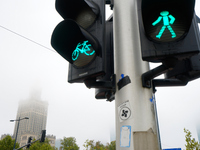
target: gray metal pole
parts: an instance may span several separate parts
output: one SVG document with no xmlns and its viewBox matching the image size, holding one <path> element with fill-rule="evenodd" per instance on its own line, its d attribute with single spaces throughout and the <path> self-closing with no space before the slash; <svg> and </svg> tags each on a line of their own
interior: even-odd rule
<svg viewBox="0 0 200 150">
<path fill-rule="evenodd" d="M 14 145 L 13 150 L 15 150 L 15 147 L 17 139 L 18 130 L 19 128 L 20 118 L 20 116 L 18 120 L 17 131 L 16 132 L 15 141 Z"/>
<path fill-rule="evenodd" d="M 115 96 L 115 102 L 116 104 L 115 108 L 116 112 L 116 150 L 124 150 L 122 149 L 130 150 L 161 150 L 157 126 L 156 122 L 154 102 L 152 99 L 154 99 L 152 92 L 152 89 L 144 88 L 142 87 L 141 74 L 149 70 L 149 64 L 141 60 L 141 52 L 139 34 L 138 20 L 137 11 L 137 0 L 115 0 L 114 7 L 113 17 L 114 25 L 114 51 L 115 71 L 117 82 L 117 90 Z"/>
</svg>

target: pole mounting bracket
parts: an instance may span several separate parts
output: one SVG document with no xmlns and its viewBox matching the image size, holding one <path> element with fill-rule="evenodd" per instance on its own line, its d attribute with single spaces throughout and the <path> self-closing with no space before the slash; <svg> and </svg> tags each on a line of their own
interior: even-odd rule
<svg viewBox="0 0 200 150">
<path fill-rule="evenodd" d="M 99 81 L 95 78 L 91 79 L 88 79 L 84 80 L 84 85 L 85 83 L 86 87 L 90 89 L 90 88 L 105 89 L 110 91 L 111 92 L 108 92 L 112 94 L 107 96 L 107 101 L 111 101 L 114 100 L 114 95 L 116 91 L 116 75 L 114 74 L 112 75 L 111 76 L 109 81 L 102 81 L 104 80 Z"/>
</svg>

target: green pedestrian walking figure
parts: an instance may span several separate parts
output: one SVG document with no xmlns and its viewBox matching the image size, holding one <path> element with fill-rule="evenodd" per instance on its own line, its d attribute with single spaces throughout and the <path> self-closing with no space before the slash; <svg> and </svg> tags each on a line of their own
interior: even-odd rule
<svg viewBox="0 0 200 150">
<path fill-rule="evenodd" d="M 175 19 L 171 14 L 170 16 L 168 11 L 163 11 L 159 14 L 162 15 L 158 17 L 158 19 L 154 22 L 151 24 L 154 26 L 157 24 L 163 19 L 163 25 L 160 31 L 156 37 L 160 39 L 166 28 L 168 28 L 168 29 L 170 32 L 172 36 L 173 39 L 174 37 L 175 39 L 176 35 L 171 26 L 169 25 L 172 24 L 173 24 L 175 20 Z M 169 20 L 170 18 L 170 22 Z"/>
</svg>

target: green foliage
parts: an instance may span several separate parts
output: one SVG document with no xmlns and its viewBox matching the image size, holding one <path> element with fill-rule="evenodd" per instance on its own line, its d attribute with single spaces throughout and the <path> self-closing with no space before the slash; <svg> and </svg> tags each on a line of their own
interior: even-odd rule
<svg viewBox="0 0 200 150">
<path fill-rule="evenodd" d="M 94 142 L 94 140 L 86 140 L 86 141 L 83 146 L 87 149 L 85 150 L 116 150 L 116 143 L 117 142 L 113 141 L 109 144 L 108 142 L 106 145 L 103 145 L 100 141 Z M 77 144 L 76 143 L 76 139 L 73 137 L 67 137 L 69 138 L 64 137 L 62 141 L 61 139 L 61 149 L 64 150 L 79 150 L 79 148 Z M 51 146 L 49 143 L 48 139 L 46 139 L 44 143 L 43 141 L 42 143 L 39 141 L 36 142 L 31 144 L 32 145 L 28 148 L 25 149 L 30 150 L 57 150 L 57 148 Z M 13 150 L 13 148 L 15 140 L 11 138 L 11 136 L 7 135 L 4 139 L 0 140 L 0 150 Z M 16 149 L 19 148 L 19 144 L 17 142 L 15 147 Z M 192 149 L 188 149 L 186 150 L 190 150 Z M 35 140 L 34 138 L 33 142 Z"/>
<path fill-rule="evenodd" d="M 98 150 L 107 150 L 106 147 L 107 146 L 105 146 L 99 141 L 97 141 L 95 145 L 95 149 Z"/>
<path fill-rule="evenodd" d="M 108 142 L 107 146 L 108 150 L 116 150 L 116 141 L 113 141 L 109 144 Z"/>
<path fill-rule="evenodd" d="M 65 136 L 63 140 L 61 140 L 62 150 L 79 150 L 79 148 L 77 144 L 76 143 L 76 139 L 73 137 L 68 137 L 67 139 Z"/>
<path fill-rule="evenodd" d="M 191 140 L 192 135 L 190 131 L 189 130 L 184 128 L 184 132 L 186 133 L 185 137 L 186 145 L 185 143 L 186 149 L 187 150 L 200 150 L 199 146 L 200 148 L 200 144 L 197 142 L 196 142 L 194 138 L 192 139 Z"/>
<path fill-rule="evenodd" d="M 86 140 L 86 141 L 83 146 L 87 149 L 85 150 L 116 150 L 116 143 L 117 142 L 113 141 L 109 144 L 108 142 L 106 146 L 104 145 L 99 141 L 98 140 L 95 144 L 94 140 Z"/>
<path fill-rule="evenodd" d="M 52 147 L 49 143 L 48 139 L 46 140 L 45 141 L 45 142 L 40 143 L 42 142 L 38 141 L 32 144 L 31 145 L 29 148 L 30 149 L 26 148 L 29 150 L 56 150 L 56 148 Z"/>
<path fill-rule="evenodd" d="M 87 149 L 85 150 L 93 150 L 94 148 L 94 140 L 89 140 L 87 139 L 84 144 L 83 146 Z"/>
<path fill-rule="evenodd" d="M 0 140 L 0 150 L 13 150 L 13 146 L 14 146 L 15 139 L 11 139 L 13 138 L 9 135 L 7 135 L 4 139 Z M 19 148 L 19 144 L 17 143 L 16 142 L 15 148 Z"/>
</svg>

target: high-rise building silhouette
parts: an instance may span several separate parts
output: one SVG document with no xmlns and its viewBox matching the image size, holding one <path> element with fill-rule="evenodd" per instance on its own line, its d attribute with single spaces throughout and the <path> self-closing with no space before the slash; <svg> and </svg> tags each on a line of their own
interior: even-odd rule
<svg viewBox="0 0 200 150">
<path fill-rule="evenodd" d="M 20 118 L 28 117 L 30 119 L 25 119 L 20 121 L 19 126 L 17 137 L 17 142 L 20 143 L 20 146 L 25 145 L 27 142 L 29 137 L 32 136 L 33 139 L 36 139 L 40 138 L 41 134 L 41 131 L 46 129 L 47 116 L 48 104 L 46 101 L 42 101 L 40 98 L 40 94 L 36 93 L 34 93 L 36 92 L 32 93 L 30 98 L 29 99 L 20 101 L 19 104 L 17 113 L 16 120 Z M 15 122 L 15 127 L 13 136 L 15 139 L 17 129 L 18 121 Z"/>
</svg>

